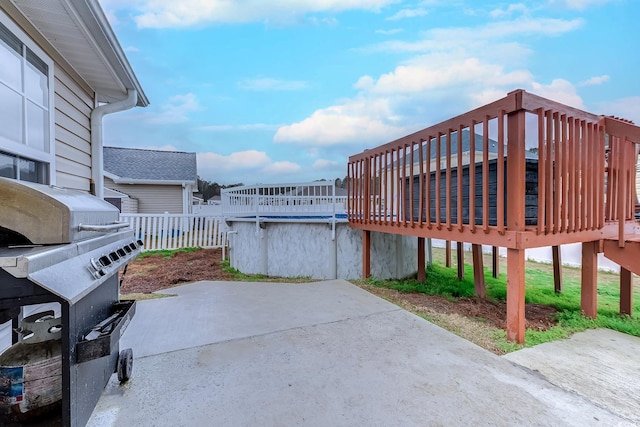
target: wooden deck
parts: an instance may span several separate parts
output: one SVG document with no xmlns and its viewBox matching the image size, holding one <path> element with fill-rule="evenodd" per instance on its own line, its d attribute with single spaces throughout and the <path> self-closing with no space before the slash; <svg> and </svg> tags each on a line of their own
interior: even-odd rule
<svg viewBox="0 0 640 427">
<path fill-rule="evenodd" d="M 524 249 L 583 242 L 583 260 L 582 309 L 586 316 L 595 317 L 597 296 L 595 278 L 598 253 L 603 251 L 619 259 L 640 259 L 640 245 L 635 243 L 640 231 L 635 218 L 637 145 L 640 141 L 640 128 L 625 120 L 595 115 L 518 90 L 497 101 L 399 139 L 350 157 L 348 165 L 348 217 L 351 226 L 363 230 L 363 276 L 368 276 L 370 269 L 369 252 L 370 232 L 379 232 L 410 235 L 418 237 L 419 278 L 424 268 L 424 238 L 430 238 L 507 248 L 508 281 L 507 304 L 507 338 L 519 342 L 524 342 Z M 482 286 L 476 286 L 478 294 L 483 294 Z"/>
</svg>

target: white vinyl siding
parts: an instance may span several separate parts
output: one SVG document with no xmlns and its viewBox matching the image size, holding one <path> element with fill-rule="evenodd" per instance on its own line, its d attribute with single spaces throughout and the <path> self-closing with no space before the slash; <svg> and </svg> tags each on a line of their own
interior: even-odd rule
<svg viewBox="0 0 640 427">
<path fill-rule="evenodd" d="M 56 181 L 58 186 L 88 191 L 91 174 L 90 115 L 92 110 L 93 102 L 91 95 L 87 93 L 66 73 L 61 68 L 56 67 L 54 72 L 55 78 L 55 131 L 56 153 Z"/>
<path fill-rule="evenodd" d="M 125 198 L 121 199 L 121 212 L 124 213 L 138 213 L 138 201 L 137 199 L 129 198 Z"/>
<path fill-rule="evenodd" d="M 179 185 L 162 185 L 140 184 L 115 184 L 111 179 L 105 178 L 105 188 L 109 188 L 126 194 L 133 198 L 138 200 L 138 213 L 157 214 L 161 214 L 166 212 L 174 214 L 179 214 L 183 213 L 182 187 Z"/>
</svg>

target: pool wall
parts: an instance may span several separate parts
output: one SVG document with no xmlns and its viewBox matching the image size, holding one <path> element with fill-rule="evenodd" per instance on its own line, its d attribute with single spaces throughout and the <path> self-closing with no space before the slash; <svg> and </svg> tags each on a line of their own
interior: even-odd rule
<svg viewBox="0 0 640 427">
<path fill-rule="evenodd" d="M 332 227 L 331 223 L 262 222 L 259 227 L 253 222 L 239 222 L 228 222 L 229 240 L 229 256 L 231 266 L 246 274 L 259 274 L 284 277 L 310 277 L 316 279 L 351 279 L 362 278 L 362 231 L 353 229 L 345 221 L 335 224 L 335 239 L 332 239 Z M 381 279 L 406 277 L 417 272 L 417 237 L 371 232 L 371 275 Z"/>
</svg>

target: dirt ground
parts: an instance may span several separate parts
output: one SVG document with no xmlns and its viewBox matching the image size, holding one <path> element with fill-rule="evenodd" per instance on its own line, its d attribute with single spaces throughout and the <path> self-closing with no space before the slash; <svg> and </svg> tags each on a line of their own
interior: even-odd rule
<svg viewBox="0 0 640 427">
<path fill-rule="evenodd" d="M 178 252 L 169 258 L 158 255 L 146 256 L 129 264 L 121 289 L 121 294 L 142 293 L 150 293 L 186 283 L 203 280 L 234 280 L 234 276 L 221 269 L 221 249 L 202 249 L 194 252 Z M 357 284 L 370 292 L 399 304 L 406 309 L 429 316 L 440 315 L 457 315 L 475 323 L 499 329 L 506 329 L 506 303 L 489 301 L 475 298 L 462 298 L 450 300 L 437 296 L 431 296 L 415 293 L 401 293 L 391 290 L 372 287 L 362 283 Z M 556 310 L 550 307 L 533 304 L 526 304 L 526 328 L 545 330 L 557 324 L 554 318 Z"/>
<path fill-rule="evenodd" d="M 160 255 L 146 256 L 135 260 L 128 265 L 121 288 L 121 294 L 144 293 L 150 293 L 187 283 L 205 280 L 233 280 L 233 276 L 222 269 L 221 264 L 221 249 L 201 249 L 194 252 L 175 252 L 172 257 L 164 257 Z"/>
</svg>

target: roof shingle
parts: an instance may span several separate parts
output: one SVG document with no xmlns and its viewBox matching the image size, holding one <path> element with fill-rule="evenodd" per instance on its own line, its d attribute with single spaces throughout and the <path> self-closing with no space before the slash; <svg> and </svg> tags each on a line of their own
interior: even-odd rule
<svg viewBox="0 0 640 427">
<path fill-rule="evenodd" d="M 197 181 L 197 168 L 196 153 L 139 149 L 115 147 L 103 147 L 104 157 L 104 171 L 122 178 L 127 178 L 135 180 L 180 181 Z"/>
</svg>

